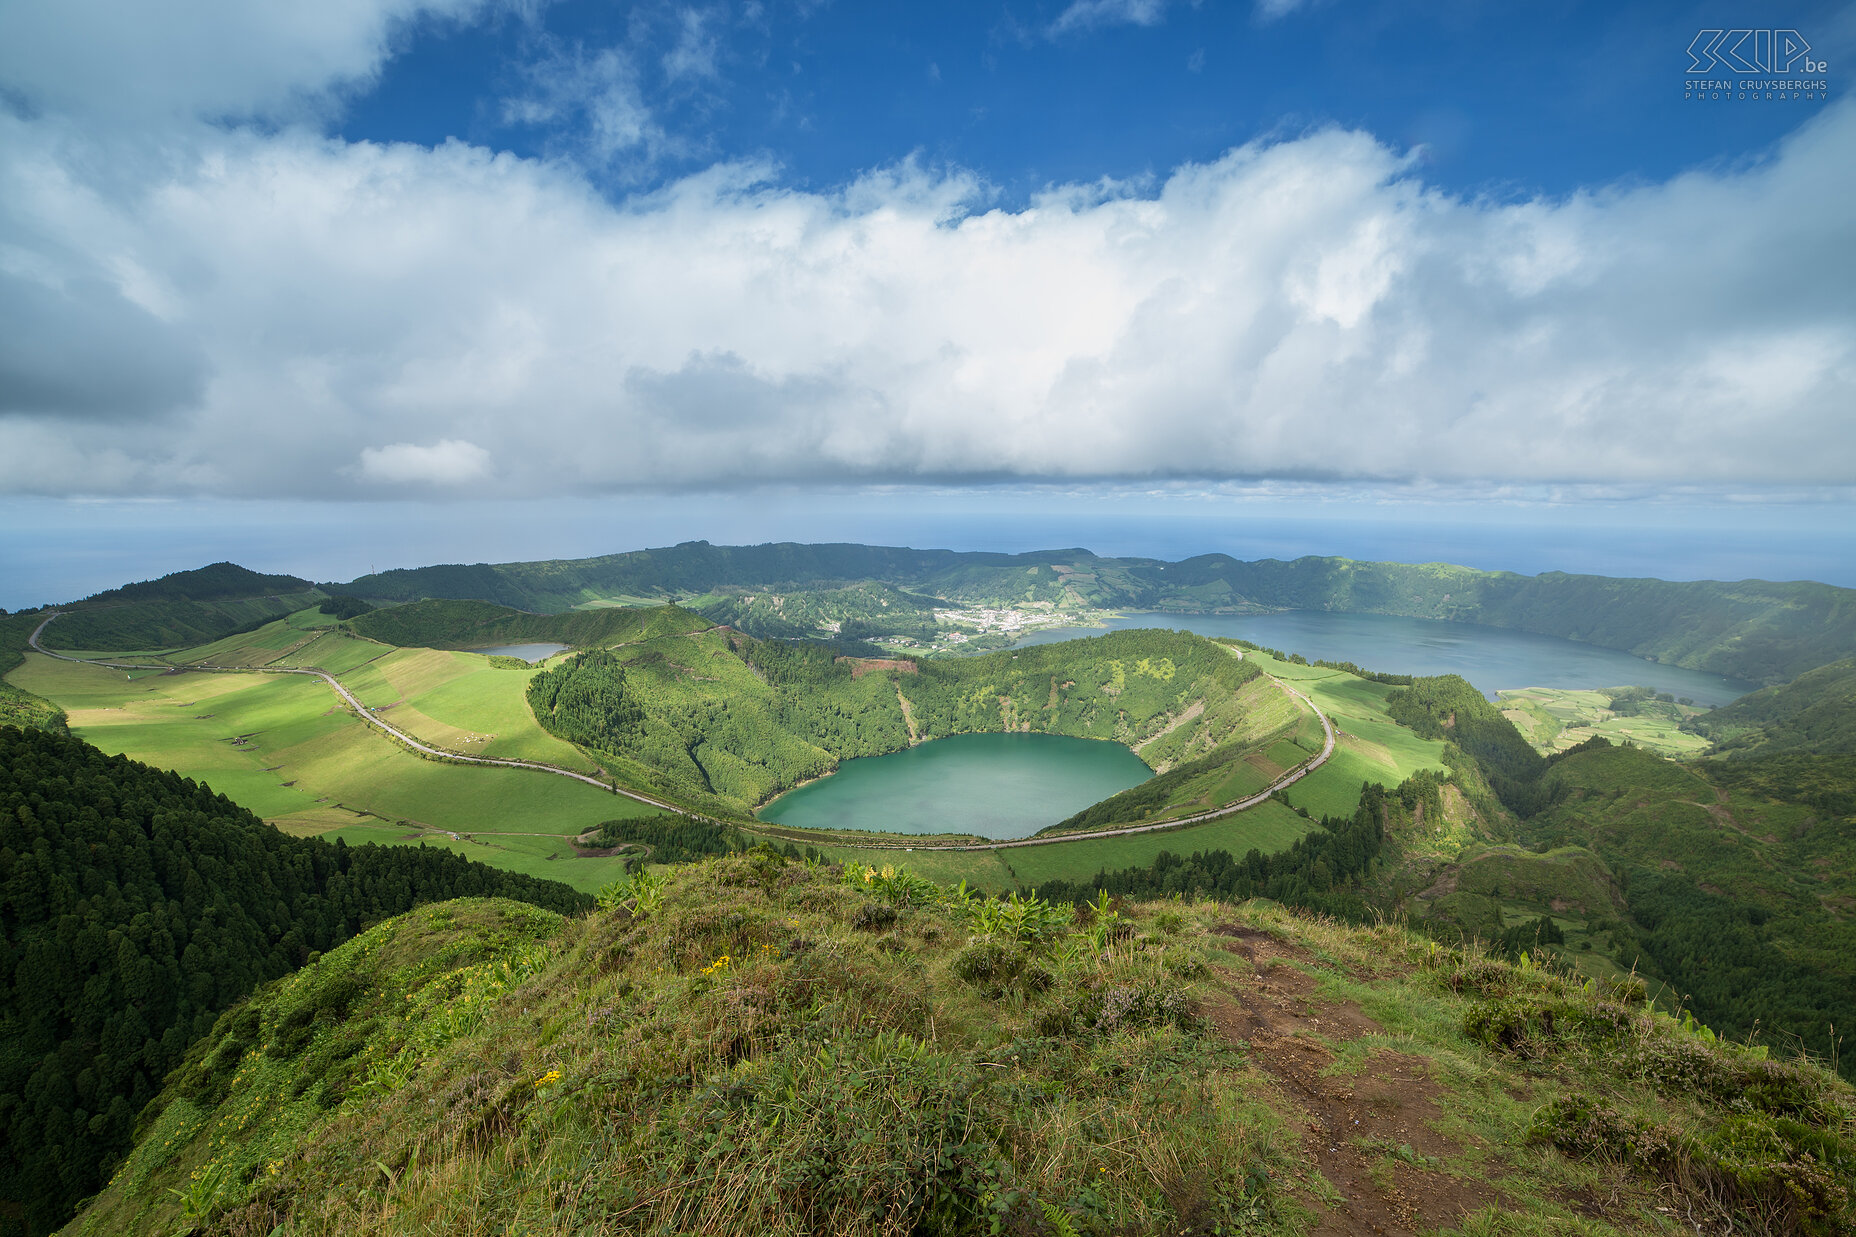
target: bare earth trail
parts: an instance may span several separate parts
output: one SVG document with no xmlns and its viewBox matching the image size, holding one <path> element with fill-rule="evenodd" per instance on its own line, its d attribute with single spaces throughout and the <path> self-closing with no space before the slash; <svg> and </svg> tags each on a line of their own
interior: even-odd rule
<svg viewBox="0 0 1856 1237">
<path fill-rule="evenodd" d="M 1334 725 L 1308 696 L 1277 679 L 1272 681 L 1314 712 L 1324 730 L 1323 751 L 1251 797 L 1208 811 L 1157 823 L 1018 840 L 977 843 L 858 842 L 859 848 L 930 851 L 982 851 L 1044 845 L 1177 829 L 1225 817 L 1255 807 L 1324 764 L 1333 754 L 1336 742 Z M 465 764 L 526 769 L 572 778 L 595 787 L 671 813 L 695 815 L 674 804 L 578 772 L 541 762 L 473 756 L 429 746 L 378 717 L 330 673 L 314 668 L 238 667 L 198 664 L 168 669 L 211 672 L 309 675 L 323 680 L 358 717 L 408 748 L 437 759 Z M 57 660 L 129 671 L 158 668 L 147 663 L 113 662 L 72 657 L 49 650 L 39 642 L 42 632 L 62 611 L 53 611 L 35 629 L 27 641 L 34 651 Z"/>
<path fill-rule="evenodd" d="M 1321 999 L 1318 981 L 1303 968 L 1320 965 L 1313 957 L 1260 930 L 1233 923 L 1216 928 L 1232 960 L 1213 966 L 1215 982 L 1204 1012 L 1226 1042 L 1245 1047 L 1274 1085 L 1290 1132 L 1323 1181 L 1311 1237 L 1403 1237 L 1460 1222 L 1466 1213 L 1503 1200 L 1498 1189 L 1450 1170 L 1463 1161 L 1464 1144 L 1438 1128 L 1449 1124 L 1437 1101 L 1446 1097 L 1426 1058 L 1379 1046 L 1371 1049 L 1357 1075 L 1332 1068 L 1347 1042 L 1367 1036 L 1386 1037 L 1384 1028 L 1353 1003 Z"/>
</svg>

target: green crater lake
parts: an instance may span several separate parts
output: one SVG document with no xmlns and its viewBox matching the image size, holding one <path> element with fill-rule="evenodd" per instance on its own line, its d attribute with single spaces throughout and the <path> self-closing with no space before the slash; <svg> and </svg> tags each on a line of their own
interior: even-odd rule
<svg viewBox="0 0 1856 1237">
<path fill-rule="evenodd" d="M 979 733 L 946 736 L 894 754 L 844 761 L 835 773 L 789 792 L 761 808 L 758 815 L 769 822 L 808 828 L 872 830 L 904 834 L 969 833 L 996 840 L 1024 838 L 1116 793 L 1146 781 L 1153 773 L 1129 748 L 1117 743 L 1056 735 Z"/>
</svg>

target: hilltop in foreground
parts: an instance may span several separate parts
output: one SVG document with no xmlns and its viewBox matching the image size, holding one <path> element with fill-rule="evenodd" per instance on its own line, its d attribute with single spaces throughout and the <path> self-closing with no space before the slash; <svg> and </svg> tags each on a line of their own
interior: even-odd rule
<svg viewBox="0 0 1856 1237">
<path fill-rule="evenodd" d="M 900 873 L 793 863 L 764 850 L 672 869 L 579 918 L 494 899 L 435 904 L 377 926 L 226 1013 L 144 1115 L 138 1148 L 68 1233 L 1371 1233 L 1443 1229 L 1478 1233 L 1849 1232 L 1856 1153 L 1856 1094 L 1812 1064 L 1776 1061 L 1647 1007 L 1633 980 L 1597 985 L 1424 942 L 1395 927 L 1345 928 L 1264 903 L 1162 902 L 1077 912 L 1031 900 L 979 901 Z"/>
</svg>

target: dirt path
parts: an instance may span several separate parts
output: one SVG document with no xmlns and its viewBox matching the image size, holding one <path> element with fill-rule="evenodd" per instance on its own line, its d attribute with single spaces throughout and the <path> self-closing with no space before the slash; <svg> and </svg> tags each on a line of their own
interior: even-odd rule
<svg viewBox="0 0 1856 1237">
<path fill-rule="evenodd" d="M 1206 1013 L 1228 1042 L 1243 1043 L 1280 1091 L 1279 1111 L 1301 1132 L 1302 1151 L 1333 1191 L 1305 1181 L 1320 1210 L 1313 1237 L 1371 1237 L 1412 1234 L 1456 1223 L 1466 1213 L 1500 1199 L 1487 1186 L 1450 1177 L 1441 1164 L 1464 1148 L 1435 1128 L 1443 1115 L 1435 1100 L 1443 1093 L 1422 1057 L 1376 1048 L 1359 1076 L 1323 1073 L 1335 1061 L 1335 1046 L 1384 1029 L 1352 1003 L 1317 999 L 1317 982 L 1292 963 L 1310 959 L 1257 929 L 1228 924 L 1219 929 L 1232 962 L 1216 968 L 1217 992 Z"/>
</svg>

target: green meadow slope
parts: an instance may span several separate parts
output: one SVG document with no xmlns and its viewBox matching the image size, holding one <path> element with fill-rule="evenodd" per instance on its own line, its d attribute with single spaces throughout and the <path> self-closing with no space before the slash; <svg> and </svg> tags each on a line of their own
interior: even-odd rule
<svg viewBox="0 0 1856 1237">
<path fill-rule="evenodd" d="M 136 1149 L 68 1234 L 535 1234 L 1000 1234 L 1248 1233 L 1670 1234 L 1673 1223 L 1822 1236 L 1850 1230 L 1856 1100 L 1849 1086 L 1812 1065 L 1736 1045 L 1644 1004 L 1641 985 L 1600 985 L 1425 942 L 1394 926 L 1352 929 L 1265 903 L 1133 902 L 1078 918 L 1038 902 L 977 902 L 904 873 L 804 865 L 760 851 L 681 867 L 606 908 L 572 918 L 487 899 L 438 904 L 379 925 L 225 1014 L 145 1113 Z"/>
</svg>

